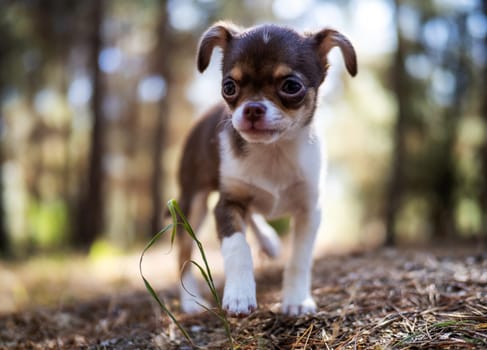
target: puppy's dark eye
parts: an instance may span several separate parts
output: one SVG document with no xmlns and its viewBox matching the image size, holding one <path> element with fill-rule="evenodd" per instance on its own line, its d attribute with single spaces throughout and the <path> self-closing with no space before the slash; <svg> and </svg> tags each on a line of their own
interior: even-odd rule
<svg viewBox="0 0 487 350">
<path fill-rule="evenodd" d="M 283 82 L 281 86 L 281 91 L 284 95 L 288 95 L 293 96 L 299 94 L 304 90 L 304 86 L 301 82 L 294 78 L 288 78 L 283 81 Z"/>
<path fill-rule="evenodd" d="M 222 87 L 222 92 L 225 98 L 231 98 L 235 97 L 238 93 L 238 87 L 234 80 L 230 79 L 227 79 L 223 82 Z"/>
</svg>

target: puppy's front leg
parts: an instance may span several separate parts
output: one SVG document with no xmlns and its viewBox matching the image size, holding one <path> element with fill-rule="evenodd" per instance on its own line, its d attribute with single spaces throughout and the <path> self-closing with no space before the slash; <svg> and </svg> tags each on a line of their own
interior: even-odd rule
<svg viewBox="0 0 487 350">
<path fill-rule="evenodd" d="M 316 305 L 311 295 L 311 281 L 312 255 L 313 247 L 321 216 L 321 210 L 317 208 L 310 212 L 302 212 L 295 216 L 294 225 L 292 255 L 284 271 L 282 311 L 287 314 L 294 315 L 313 313 L 316 311 Z"/>
<path fill-rule="evenodd" d="M 244 233 L 245 229 L 244 219 L 246 216 L 246 206 L 240 202 L 229 199 L 222 193 L 220 199 L 215 209 L 215 215 L 219 237 L 222 239 L 221 249 L 224 261 L 225 281 L 223 300 L 223 307 L 229 315 L 242 316 L 247 315 L 256 309 L 257 305 L 256 300 L 256 288 L 254 276 L 252 259 L 249 245 L 246 241 Z"/>
</svg>

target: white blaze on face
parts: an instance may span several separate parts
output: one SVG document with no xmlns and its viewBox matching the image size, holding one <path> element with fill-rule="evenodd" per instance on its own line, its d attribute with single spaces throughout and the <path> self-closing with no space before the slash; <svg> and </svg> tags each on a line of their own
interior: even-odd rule
<svg viewBox="0 0 487 350">
<path fill-rule="evenodd" d="M 239 105 L 232 115 L 232 125 L 248 143 L 270 143 L 274 142 L 279 138 L 281 133 L 287 129 L 288 129 L 293 119 L 282 112 L 274 103 L 266 99 L 258 101 L 247 101 Z M 245 120 L 244 111 L 248 103 L 255 102 L 262 104 L 266 109 L 263 119 L 255 122 L 256 128 L 252 130 L 247 130 L 245 125 L 249 122 Z"/>
</svg>

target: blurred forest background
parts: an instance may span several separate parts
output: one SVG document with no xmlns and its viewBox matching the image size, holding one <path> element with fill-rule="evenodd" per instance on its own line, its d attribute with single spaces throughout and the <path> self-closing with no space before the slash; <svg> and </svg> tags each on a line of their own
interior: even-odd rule
<svg viewBox="0 0 487 350">
<path fill-rule="evenodd" d="M 250 0 L 239 1 L 205 0 L 134 1 L 124 0 L 0 0 L 0 254 L 21 259 L 34 255 L 74 251 L 90 252 L 108 246 L 123 251 L 138 248 L 161 228 L 166 201 L 178 195 L 175 175 L 183 139 L 200 112 L 220 99 L 219 57 L 216 53 L 209 70 L 200 76 L 195 69 L 195 51 L 200 34 L 217 19 L 229 19 L 245 27 L 266 22 L 285 24 L 301 30 L 317 30 L 330 25 L 347 35 L 355 46 L 359 61 L 359 75 L 352 80 L 346 75 L 339 50 L 331 53 L 332 69 L 323 86 L 317 121 L 326 138 L 329 162 L 325 208 L 325 229 L 329 242 L 360 245 L 463 240 L 487 241 L 487 2 L 479 0 Z"/>
</svg>

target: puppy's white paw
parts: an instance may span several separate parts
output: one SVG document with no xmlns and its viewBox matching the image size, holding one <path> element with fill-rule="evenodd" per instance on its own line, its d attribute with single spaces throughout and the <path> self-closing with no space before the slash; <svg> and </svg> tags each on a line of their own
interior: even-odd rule
<svg viewBox="0 0 487 350">
<path fill-rule="evenodd" d="M 248 315 L 252 312 L 256 310 L 257 306 L 255 288 L 255 282 L 247 284 L 234 281 L 225 285 L 223 300 L 223 307 L 226 312 L 231 316 L 242 317 Z"/>
<path fill-rule="evenodd" d="M 205 307 L 209 308 L 210 304 L 204 298 L 200 297 L 194 297 L 186 296 L 180 299 L 181 306 L 181 310 L 185 313 L 190 314 L 196 314 L 205 311 Z"/>
<path fill-rule="evenodd" d="M 225 273 L 226 277 L 223 300 L 223 307 L 227 314 L 234 316 L 244 316 L 249 314 L 257 308 L 256 295 L 256 286 L 253 274 L 252 256 L 244 235 L 238 232 L 230 236 L 226 237 L 222 240 L 222 254 L 224 259 Z"/>
<path fill-rule="evenodd" d="M 312 314 L 316 312 L 317 308 L 316 304 L 312 297 L 310 296 L 299 302 L 294 301 L 296 300 L 287 300 L 289 301 L 284 300 L 282 304 L 282 312 L 290 316 L 295 316 L 307 314 Z"/>
<path fill-rule="evenodd" d="M 181 279 L 181 283 L 179 288 L 180 300 L 180 307 L 182 312 L 189 314 L 194 314 L 199 313 L 205 311 L 204 307 L 208 307 L 210 305 L 201 295 L 198 283 L 191 271 L 192 270 L 187 270 L 183 275 Z"/>
</svg>

